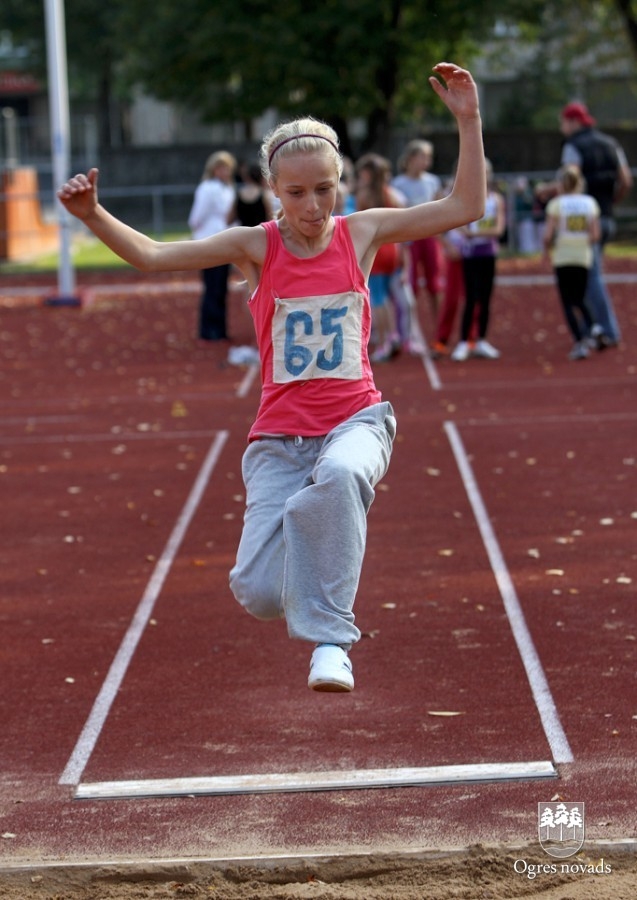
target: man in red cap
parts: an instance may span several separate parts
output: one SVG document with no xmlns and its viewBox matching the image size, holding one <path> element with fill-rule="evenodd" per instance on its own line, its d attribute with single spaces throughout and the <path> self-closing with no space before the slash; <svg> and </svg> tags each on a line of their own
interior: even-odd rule
<svg viewBox="0 0 637 900">
<path fill-rule="evenodd" d="M 597 336 L 599 348 L 617 345 L 621 335 L 611 300 L 602 277 L 602 247 L 615 233 L 616 228 L 613 213 L 614 204 L 626 195 L 633 183 L 632 175 L 623 150 L 617 141 L 594 127 L 596 122 L 585 105 L 579 102 L 571 102 L 564 107 L 561 114 L 560 130 L 565 139 L 562 150 L 561 166 L 574 165 L 579 168 L 586 181 L 586 192 L 596 199 L 600 207 L 601 241 L 594 247 L 594 260 L 589 275 L 586 299 L 601 332 Z"/>
<path fill-rule="evenodd" d="M 562 118 L 579 124 L 580 126 L 591 127 L 595 125 L 596 121 L 590 114 L 587 108 L 583 103 L 575 102 L 571 102 L 564 107 L 562 111 Z"/>
</svg>

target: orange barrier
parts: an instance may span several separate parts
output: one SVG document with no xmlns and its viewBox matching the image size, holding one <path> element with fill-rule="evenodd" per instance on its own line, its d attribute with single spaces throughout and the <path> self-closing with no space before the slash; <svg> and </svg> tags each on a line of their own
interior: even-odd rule
<svg viewBox="0 0 637 900">
<path fill-rule="evenodd" d="M 0 188 L 0 259 L 12 261 L 57 249 L 59 242 L 57 224 L 43 223 L 39 199 L 37 171 L 31 167 L 3 171 Z"/>
</svg>

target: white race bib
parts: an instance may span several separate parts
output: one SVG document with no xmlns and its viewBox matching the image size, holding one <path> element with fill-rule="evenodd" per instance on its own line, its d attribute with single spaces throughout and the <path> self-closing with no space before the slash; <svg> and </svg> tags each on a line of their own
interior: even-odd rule
<svg viewBox="0 0 637 900">
<path fill-rule="evenodd" d="M 362 378 L 362 318 L 365 295 L 352 291 L 340 294 L 287 299 L 275 298 L 275 309 L 272 322 L 273 364 L 273 379 L 275 383 L 282 383 L 319 378 L 333 378 L 355 380 Z"/>
</svg>

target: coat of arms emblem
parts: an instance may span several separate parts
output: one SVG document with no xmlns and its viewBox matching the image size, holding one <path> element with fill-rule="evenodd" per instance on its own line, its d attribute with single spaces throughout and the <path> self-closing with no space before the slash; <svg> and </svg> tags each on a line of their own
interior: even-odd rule
<svg viewBox="0 0 637 900">
<path fill-rule="evenodd" d="M 545 852 L 554 857 L 562 859 L 567 858 L 577 853 L 584 843 L 585 824 L 584 811 L 585 804 L 581 802 L 568 803 L 561 801 L 557 802 L 538 803 L 538 834 L 540 843 Z"/>
</svg>

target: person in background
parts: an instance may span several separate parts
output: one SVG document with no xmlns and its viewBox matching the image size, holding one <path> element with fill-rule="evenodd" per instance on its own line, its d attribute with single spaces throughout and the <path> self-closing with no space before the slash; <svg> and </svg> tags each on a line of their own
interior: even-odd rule
<svg viewBox="0 0 637 900">
<path fill-rule="evenodd" d="M 534 217 L 534 209 L 536 202 L 534 187 L 526 176 L 519 176 L 514 183 L 515 238 L 518 251 L 523 254 L 537 254 L 541 249 L 541 245 L 538 241 L 536 223 Z"/>
<path fill-rule="evenodd" d="M 441 245 L 445 256 L 445 287 L 442 302 L 437 319 L 435 336 L 430 350 L 433 359 L 440 359 L 449 356 L 451 351 L 449 345 L 458 310 L 465 297 L 463 263 L 464 229 L 458 228 L 445 233 L 440 236 Z"/>
<path fill-rule="evenodd" d="M 228 225 L 235 226 L 254 227 L 273 218 L 272 193 L 266 185 L 259 163 L 241 164 L 239 170 L 241 179 L 236 188 L 235 201 L 227 217 Z M 250 318 L 247 305 L 248 295 L 247 283 L 236 269 L 229 275 L 229 288 L 227 296 L 232 296 L 234 301 L 240 300 L 239 308 L 245 317 Z M 238 366 L 257 365 L 259 361 L 258 349 L 254 346 L 244 344 L 231 346 L 228 353 L 228 362 Z M 239 325 L 235 320 L 235 324 L 238 329 Z"/>
<path fill-rule="evenodd" d="M 489 160 L 485 160 L 487 192 L 484 216 L 464 228 L 463 269 L 466 299 L 461 326 L 461 338 L 450 357 L 457 362 L 466 361 L 470 356 L 491 359 L 498 359 L 501 353 L 486 340 L 489 323 L 491 299 L 495 280 L 496 262 L 499 251 L 499 242 L 506 229 L 506 211 L 503 195 L 495 188 L 492 165 Z M 476 313 L 477 317 L 478 338 L 475 344 L 470 343 Z"/>
<path fill-rule="evenodd" d="M 544 258 L 551 258 L 566 321 L 574 340 L 574 345 L 569 354 L 570 360 L 581 360 L 589 355 L 587 336 L 596 332 L 596 324 L 585 302 L 586 287 L 593 258 L 593 247 L 600 239 L 600 209 L 596 200 L 583 192 L 584 180 L 577 166 L 566 166 L 560 176 L 560 194 L 549 201 L 546 210 L 546 225 L 544 235 Z"/>
<path fill-rule="evenodd" d="M 463 250 L 465 242 L 465 228 L 457 228 L 439 235 L 445 259 L 445 281 L 443 297 L 436 324 L 435 336 L 430 348 L 431 358 L 442 359 L 451 355 L 450 341 L 458 311 L 465 300 L 465 292 L 463 262 Z M 445 184 L 436 199 L 441 198 L 451 192 L 455 175 L 455 169 Z M 474 314 L 474 323 L 470 335 L 470 341 L 474 342 L 477 334 Z"/>
<path fill-rule="evenodd" d="M 273 218 L 273 207 L 269 190 L 266 188 L 259 163 L 240 166 L 241 182 L 236 186 L 234 202 L 227 216 L 227 225 L 235 224 L 250 227 L 258 225 Z"/>
<path fill-rule="evenodd" d="M 601 330 L 597 338 L 600 347 L 615 347 L 621 339 L 621 333 L 610 295 L 603 277 L 603 247 L 616 233 L 614 205 L 625 197 L 633 183 L 632 174 L 623 149 L 615 139 L 595 128 L 596 123 L 584 103 L 570 102 L 561 111 L 560 130 L 565 139 L 561 156 L 561 166 L 576 165 L 585 179 L 586 191 L 598 202 L 600 209 L 600 237 L 593 247 L 593 259 L 588 278 L 586 297 L 587 303 Z"/>
<path fill-rule="evenodd" d="M 368 281 L 372 314 L 372 336 L 376 347 L 370 358 L 372 362 L 385 362 L 399 353 L 401 344 L 396 328 L 396 318 L 391 300 L 390 285 L 392 276 L 401 268 L 401 247 L 394 243 L 389 243 L 379 248 L 373 262 Z M 357 211 L 375 208 L 399 207 L 404 205 L 401 199 L 389 185 L 391 166 L 387 159 L 375 153 L 369 153 L 359 158 L 355 166 L 356 181 L 355 198 Z"/>
<path fill-rule="evenodd" d="M 355 196 L 356 188 L 356 176 L 354 163 L 349 157 L 343 156 L 343 171 L 339 183 L 339 187 L 336 208 L 335 206 L 334 215 L 348 215 L 356 211 L 356 200 Z"/>
<path fill-rule="evenodd" d="M 236 167 L 236 159 L 227 151 L 219 151 L 210 155 L 206 162 L 201 180 L 196 189 L 188 221 L 194 240 L 204 239 L 219 233 L 228 227 L 228 217 L 235 200 L 235 190 L 233 178 Z M 200 303 L 199 327 L 198 336 L 203 341 L 227 340 L 226 299 L 230 265 L 224 264 L 202 269 L 201 275 L 203 283 L 203 291 Z"/>
<path fill-rule="evenodd" d="M 429 171 L 433 163 L 434 149 L 431 141 L 421 140 L 413 140 L 408 143 L 398 161 L 399 174 L 390 183 L 405 197 L 408 207 L 433 200 L 440 192 L 442 186 L 440 178 Z M 443 290 L 444 259 L 440 245 L 436 235 L 410 242 L 411 264 L 411 281 L 413 292 L 416 298 L 426 289 L 429 298 L 432 315 L 436 318 Z"/>
</svg>

